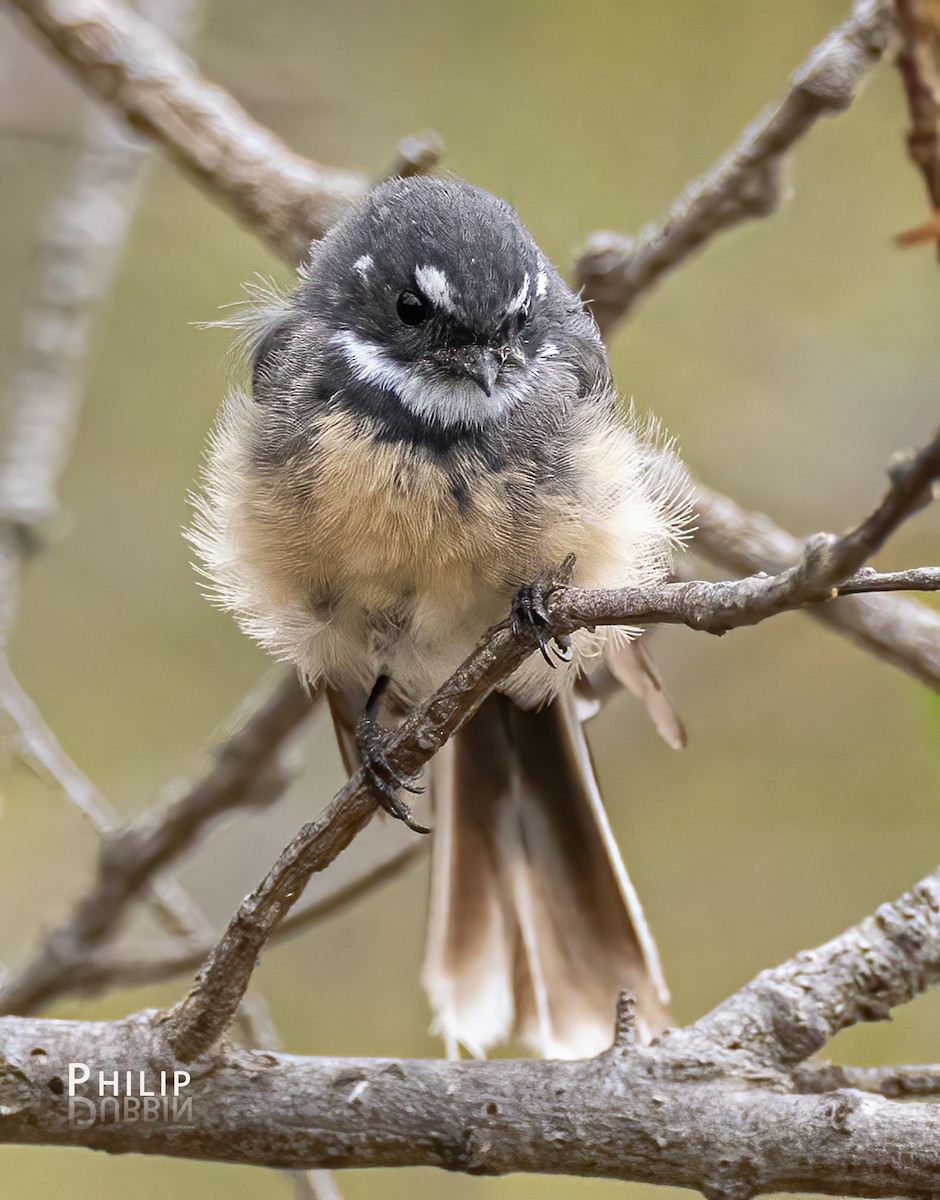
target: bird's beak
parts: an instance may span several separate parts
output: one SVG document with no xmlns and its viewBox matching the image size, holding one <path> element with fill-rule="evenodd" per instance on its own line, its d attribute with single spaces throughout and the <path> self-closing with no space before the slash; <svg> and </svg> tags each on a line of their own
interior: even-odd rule
<svg viewBox="0 0 940 1200">
<path fill-rule="evenodd" d="M 456 363 L 460 371 L 475 382 L 479 386 L 486 396 L 490 397 L 498 375 L 500 363 L 495 354 L 487 348 L 476 346 L 471 346 L 460 351 Z"/>
</svg>

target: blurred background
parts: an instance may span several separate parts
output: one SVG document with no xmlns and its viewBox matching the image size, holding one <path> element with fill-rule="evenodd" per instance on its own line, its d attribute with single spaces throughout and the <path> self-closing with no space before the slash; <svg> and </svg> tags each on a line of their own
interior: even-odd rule
<svg viewBox="0 0 940 1200">
<path fill-rule="evenodd" d="M 566 270 L 583 236 L 595 228 L 638 230 L 725 149 L 847 7 L 843 0 L 792 0 L 784 6 L 740 0 L 582 0 L 581 4 L 350 0 L 228 0 L 208 4 L 197 53 L 204 71 L 302 153 L 377 175 L 387 170 L 399 136 L 433 125 L 447 141 L 446 167 L 512 200 L 546 252 Z M 799 614 L 716 640 L 679 629 L 656 634 L 654 650 L 691 735 L 686 752 L 669 751 L 631 697 L 617 698 L 591 728 L 612 822 L 659 941 L 680 1022 L 694 1019 L 762 968 L 834 935 L 937 865 L 940 786 L 940 707 L 937 696 Z M 289 272 L 155 154 L 114 288 L 98 315 L 85 404 L 51 546 L 29 571 L 11 655 L 18 674 L 76 760 L 128 817 L 200 770 L 207 746 L 268 665 L 264 655 L 201 597 L 181 532 L 206 433 L 226 384 L 225 331 L 197 329 L 257 271 L 285 281 Z M 902 148 L 906 117 L 897 72 L 883 64 L 849 112 L 813 130 L 789 165 L 795 194 L 776 217 L 723 237 L 642 301 L 611 346 L 620 391 L 663 418 L 696 475 L 799 534 L 851 524 L 879 498 L 890 453 L 927 439 L 938 417 L 940 272 L 930 247 L 896 250 L 891 236 L 926 219 L 921 183 Z M 438 1055 L 419 981 L 427 875 L 421 865 L 339 917 L 266 954 L 257 975 L 288 1049 L 303 1055 Z M 63 71 L 0 13 L 0 386 L 15 368 L 39 216 L 66 181 L 80 133 L 82 97 Z M 97 838 L 57 792 L 11 760 L 4 775 L 0 831 L 0 960 L 15 965 L 91 879 Z M 260 1169 L 0 1147 L 0 1198 L 200 1195 L 258 1200 L 290 1194 L 285 1179 Z M 298 782 L 274 810 L 223 824 L 179 873 L 220 924 L 292 834 L 343 782 L 326 719 L 321 715 L 298 751 Z M 565 1178 L 467 1179 L 425 1169 L 343 1174 L 344 1196 L 494 1200 L 653 1196 L 653 1189 Z M 940 994 L 900 1009 L 891 1023 L 851 1030 L 832 1044 L 832 1057 L 865 1064 L 940 1060 Z M 52 1008 L 53 1015 L 108 1016 L 173 1002 L 189 983 L 187 979 Z M 915 518 L 878 562 L 886 568 L 938 561 L 937 509 Z M 312 887 L 326 892 L 383 849 L 384 829 L 371 830 Z"/>
</svg>

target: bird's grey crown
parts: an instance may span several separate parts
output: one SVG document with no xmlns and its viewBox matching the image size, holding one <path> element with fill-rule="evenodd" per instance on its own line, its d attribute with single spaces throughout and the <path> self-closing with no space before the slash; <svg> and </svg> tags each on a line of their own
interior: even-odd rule
<svg viewBox="0 0 940 1200">
<path fill-rule="evenodd" d="M 395 326 L 385 318 L 396 317 L 394 303 L 401 291 L 417 287 L 426 294 L 431 288 L 422 288 L 416 273 L 441 279 L 457 306 L 464 333 L 482 338 L 496 337 L 527 276 L 534 295 L 541 256 L 531 236 L 509 203 L 461 180 L 418 178 L 389 181 L 374 190 L 358 210 L 333 230 L 317 248 L 314 280 L 304 296 L 315 304 L 323 301 L 334 316 L 342 319 L 361 306 L 362 331 L 380 334 Z"/>
</svg>

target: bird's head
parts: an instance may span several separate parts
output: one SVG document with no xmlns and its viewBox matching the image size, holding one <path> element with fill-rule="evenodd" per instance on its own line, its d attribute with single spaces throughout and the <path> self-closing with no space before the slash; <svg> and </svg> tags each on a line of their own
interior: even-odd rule
<svg viewBox="0 0 940 1200">
<path fill-rule="evenodd" d="M 559 353 L 558 341 L 573 299 L 510 205 L 481 189 L 459 180 L 418 178 L 388 182 L 378 188 L 318 245 L 300 298 L 315 311 L 326 336 L 329 376 L 338 386 L 379 388 L 418 417 L 435 426 L 484 426 L 533 393 L 542 367 Z"/>
</svg>

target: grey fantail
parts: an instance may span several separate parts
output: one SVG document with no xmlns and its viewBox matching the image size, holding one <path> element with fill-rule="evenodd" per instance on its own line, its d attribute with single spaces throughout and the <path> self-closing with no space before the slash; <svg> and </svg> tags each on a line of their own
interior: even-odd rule
<svg viewBox="0 0 940 1200">
<path fill-rule="evenodd" d="M 241 322 L 251 355 L 252 389 L 229 394 L 213 433 L 192 537 L 217 596 L 249 633 L 327 692 L 347 768 L 363 763 L 379 801 L 410 822 L 403 786 L 382 756 L 377 720 L 392 721 L 442 684 L 488 628 L 514 611 L 539 622 L 528 585 L 574 554 L 574 583 L 593 588 L 643 584 L 664 578 L 688 522 L 685 472 L 649 426 L 642 427 L 618 405 L 602 341 L 589 314 L 542 254 L 510 204 L 457 179 L 415 178 L 384 183 L 312 248 L 293 295 L 262 295 Z M 580 719 L 574 684 L 602 654 L 642 694 L 673 741 L 681 736 L 633 629 L 582 630 L 530 657 L 435 758 L 430 771 L 434 818 L 430 909 L 423 976 L 439 1031 L 476 1054 L 515 1033 L 545 1056 L 582 1056 L 610 1045 L 617 994 L 634 992 L 641 1034 L 658 1033 L 667 1021 L 668 997 L 652 940 L 604 813 Z"/>
</svg>

